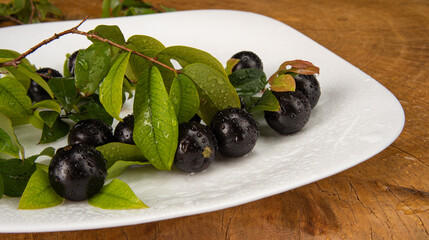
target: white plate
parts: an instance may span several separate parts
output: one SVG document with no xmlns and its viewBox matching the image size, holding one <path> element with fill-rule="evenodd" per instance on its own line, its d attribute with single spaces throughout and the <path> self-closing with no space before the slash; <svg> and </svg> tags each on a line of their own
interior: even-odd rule
<svg viewBox="0 0 429 240">
<path fill-rule="evenodd" d="M 223 209 L 252 201 L 290 190 L 335 174 L 363 162 L 389 146 L 398 136 L 402 130 L 405 120 L 402 107 L 394 96 L 374 79 L 302 34 L 280 22 L 264 16 L 245 12 L 222 10 L 198 10 L 122 18 L 89 20 L 79 29 L 89 30 L 100 24 L 117 25 L 122 29 L 126 38 L 137 33 L 157 38 L 167 46 L 178 45 L 192 46 L 210 52 L 224 64 L 235 53 L 242 50 L 252 50 L 261 57 L 268 77 L 285 60 L 302 59 L 310 61 L 321 68 L 319 79 L 322 91 L 321 99 L 313 111 L 309 122 L 301 132 L 288 136 L 281 136 L 273 132 L 261 121 L 261 135 L 255 148 L 248 156 L 237 159 L 217 159 L 207 171 L 193 175 L 189 175 L 176 171 L 157 171 L 150 168 L 133 168 L 121 177 L 150 208 L 142 210 L 104 210 L 92 207 L 85 202 L 66 202 L 60 206 L 39 210 L 17 210 L 19 198 L 3 197 L 0 201 L 0 232 L 31 232 L 77 230 L 111 227 L 149 222 Z M 75 26 L 79 21 L 37 24 L 0 29 L 0 47 L 22 52 L 56 32 Z M 90 45 L 84 36 L 65 36 L 31 54 L 28 59 L 38 67 L 51 67 L 61 70 L 66 54 Z M 36 146 L 40 132 L 23 127 L 17 130 L 18 138 L 26 144 L 27 156 L 38 152 L 46 146 Z M 55 148 L 67 145 L 64 140 L 54 144 Z"/>
</svg>

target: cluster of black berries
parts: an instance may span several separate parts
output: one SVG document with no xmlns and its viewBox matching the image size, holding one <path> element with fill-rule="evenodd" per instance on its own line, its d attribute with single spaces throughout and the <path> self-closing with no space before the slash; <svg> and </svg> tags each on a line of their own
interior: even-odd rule
<svg viewBox="0 0 429 240">
<path fill-rule="evenodd" d="M 273 92 L 280 104 L 280 110 L 275 112 L 269 111 L 265 111 L 264 114 L 265 119 L 270 127 L 281 134 L 291 134 L 300 131 L 307 123 L 310 117 L 311 110 L 315 107 L 321 94 L 320 86 L 318 81 L 314 75 L 308 75 L 296 74 L 294 78 L 296 85 L 296 90 L 287 92 Z M 240 60 L 238 64 L 233 67 L 232 71 L 244 68 L 248 68 L 263 69 L 262 62 L 260 58 L 255 53 L 248 51 L 242 51 L 231 57 Z"/>
<path fill-rule="evenodd" d="M 69 132 L 68 143 L 66 147 L 58 149 L 51 161 L 49 167 L 49 180 L 54 190 L 61 196 L 69 200 L 78 201 L 88 199 L 100 191 L 104 184 L 107 176 L 107 172 L 106 161 L 100 152 L 94 148 L 115 141 L 133 144 L 132 137 L 132 131 L 134 126 L 133 115 L 128 115 L 116 126 L 114 134 L 112 132 L 112 127 L 97 119 L 88 119 L 79 121 Z"/>
</svg>

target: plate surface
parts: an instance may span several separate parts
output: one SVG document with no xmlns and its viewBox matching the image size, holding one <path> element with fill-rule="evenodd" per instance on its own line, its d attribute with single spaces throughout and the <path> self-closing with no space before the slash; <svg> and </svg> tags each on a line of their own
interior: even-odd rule
<svg viewBox="0 0 429 240">
<path fill-rule="evenodd" d="M 142 210 L 104 210 L 92 207 L 86 202 L 68 202 L 56 207 L 38 210 L 17 210 L 19 198 L 3 197 L 0 201 L 0 232 L 33 232 L 78 230 L 110 227 L 143 223 L 218 210 L 245 203 L 290 190 L 335 174 L 363 162 L 389 146 L 399 135 L 403 128 L 405 119 L 402 107 L 394 96 L 374 79 L 302 34 L 279 21 L 253 13 L 224 10 L 197 10 L 121 18 L 88 20 L 79 29 L 87 31 L 100 24 L 119 25 L 126 38 L 135 34 L 148 35 L 156 38 L 167 46 L 178 45 L 192 46 L 209 52 L 224 64 L 235 53 L 242 50 L 252 50 L 261 57 L 266 73 L 269 77 L 284 60 L 305 59 L 320 67 L 321 73 L 319 77 L 322 93 L 319 103 L 312 112 L 310 121 L 301 132 L 288 136 L 281 136 L 272 131 L 265 123 L 263 118 L 259 118 L 261 135 L 254 150 L 247 156 L 236 159 L 218 158 L 206 172 L 190 175 L 177 171 L 157 171 L 149 167 L 130 169 L 119 178 L 128 183 L 134 191 L 150 208 Z M 76 25 L 78 21 L 28 25 L 0 29 L 0 44 L 2 48 L 23 52 L 44 39 Z M 68 35 L 41 48 L 27 58 L 38 67 L 51 67 L 61 70 L 66 54 L 91 44 L 85 37 Z M 25 126 L 17 129 L 18 138 L 25 145 L 27 157 L 37 153 L 46 146 L 36 146 L 41 132 Z M 67 145 L 64 138 L 50 146 L 57 148 Z M 123 116 L 130 112 L 131 104 L 127 104 Z"/>
</svg>

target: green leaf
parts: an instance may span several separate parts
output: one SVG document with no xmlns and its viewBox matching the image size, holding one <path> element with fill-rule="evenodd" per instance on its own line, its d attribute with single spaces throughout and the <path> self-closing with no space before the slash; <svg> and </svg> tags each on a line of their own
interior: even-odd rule
<svg viewBox="0 0 429 240">
<path fill-rule="evenodd" d="M 289 74 L 283 74 L 274 78 L 270 78 L 269 82 L 270 84 L 270 89 L 277 92 L 294 91 L 295 91 L 296 85 L 296 83 L 293 77 Z"/>
<path fill-rule="evenodd" d="M 170 98 L 172 103 L 174 107 L 178 122 L 180 123 L 189 121 L 197 112 L 199 108 L 199 98 L 198 91 L 193 82 L 189 78 L 182 74 L 179 74 L 173 81 L 170 91 Z"/>
<path fill-rule="evenodd" d="M 45 149 L 40 152 L 39 156 L 43 156 L 42 155 L 44 156 L 53 157 L 55 153 L 55 148 L 51 147 L 46 147 Z"/>
<path fill-rule="evenodd" d="M 70 126 L 59 118 L 57 118 L 52 127 L 50 127 L 46 124 L 44 124 L 41 138 L 39 141 L 40 144 L 43 144 L 53 142 L 58 140 L 63 137 L 67 135 L 70 129 Z"/>
<path fill-rule="evenodd" d="M 51 207 L 61 204 L 63 202 L 63 198 L 56 194 L 56 193 L 51 186 L 49 181 L 48 174 L 45 170 L 39 169 L 34 172 L 29 180 L 27 185 L 25 189 L 19 202 L 18 209 L 39 209 Z"/>
<path fill-rule="evenodd" d="M 69 56 L 70 58 L 71 54 L 66 54 L 66 59 L 63 65 L 63 74 L 64 72 L 63 76 L 66 77 L 71 77 L 71 74 L 68 66 L 69 64 Z"/>
<path fill-rule="evenodd" d="M 124 52 L 114 61 L 112 66 L 109 71 L 109 72 L 100 86 L 100 101 L 108 113 L 117 120 L 122 120 L 119 116 L 122 106 L 122 94 L 123 82 L 125 73 L 131 53 L 132 52 Z"/>
<path fill-rule="evenodd" d="M 240 59 L 232 58 L 227 61 L 226 69 L 225 69 L 228 76 L 231 74 L 232 74 L 232 70 L 236 64 L 237 65 L 240 61 Z"/>
<path fill-rule="evenodd" d="M 111 182 L 103 187 L 100 192 L 88 200 L 88 202 L 90 205 L 104 209 L 135 209 L 148 208 L 134 193 L 131 189 L 126 183 L 122 181 L 114 178 Z"/>
<path fill-rule="evenodd" d="M 24 64 L 20 64 L 15 70 L 16 70 L 22 74 L 25 75 L 30 78 L 38 84 L 49 94 L 51 98 L 54 98 L 54 95 L 47 82 L 32 68 Z M 7 67 L 8 70 L 11 67 Z"/>
<path fill-rule="evenodd" d="M 26 186 L 29 179 L 36 169 L 36 165 L 34 164 L 35 158 L 34 157 L 23 160 L 19 159 L 0 159 L 0 175 L 2 175 L 4 186 L 4 194 L 11 197 L 20 197 L 22 194 Z"/>
<path fill-rule="evenodd" d="M 218 60 L 208 53 L 204 51 L 197 49 L 189 47 L 183 46 L 172 46 L 167 48 L 166 48 L 159 53 L 159 56 L 165 56 L 171 59 L 174 59 L 184 68 L 190 64 L 197 63 L 201 63 L 206 65 L 217 71 L 227 79 L 227 75 L 223 66 Z"/>
<path fill-rule="evenodd" d="M 280 110 L 280 106 L 278 100 L 270 90 L 265 90 L 263 94 L 258 100 L 255 105 L 250 108 L 249 111 L 250 112 L 263 111 L 278 111 Z"/>
<path fill-rule="evenodd" d="M 205 123 L 209 124 L 213 116 L 220 110 L 222 110 L 228 107 L 240 107 L 240 101 L 235 89 L 226 77 L 207 65 L 199 63 L 194 63 L 185 67 L 182 72 L 192 80 L 197 87 L 200 99 L 200 106 L 198 114 Z"/>
<path fill-rule="evenodd" d="M 34 104 L 31 108 L 32 109 L 36 109 L 40 108 L 43 109 L 47 109 L 52 110 L 58 113 L 61 113 L 61 106 L 56 101 L 52 100 L 44 100 L 39 102 L 38 102 Z"/>
<path fill-rule="evenodd" d="M 73 109 L 76 102 L 77 97 L 77 93 L 76 91 L 74 78 L 51 78 L 49 82 L 48 82 L 56 98 L 62 106 L 63 107 L 65 111 L 69 111 Z"/>
<path fill-rule="evenodd" d="M 13 125 L 19 125 L 28 123 L 28 119 L 31 114 L 30 107 L 31 109 L 31 100 L 27 95 L 24 86 L 22 85 L 12 77 L 7 76 L 0 79 L 0 112 L 7 116 L 11 120 Z"/>
<path fill-rule="evenodd" d="M 106 18 L 110 17 L 110 10 L 111 0 L 103 0 L 102 5 L 102 18 Z"/>
<path fill-rule="evenodd" d="M 86 119 L 99 119 L 109 125 L 112 125 L 113 121 L 113 119 L 106 111 L 102 105 L 99 100 L 99 96 L 96 94 L 94 94 L 80 101 L 82 105 L 79 113 L 74 113 L 69 115 L 69 118 L 76 122 Z"/>
<path fill-rule="evenodd" d="M 134 7 L 145 8 L 149 8 L 153 6 L 150 3 L 139 0 L 123 0 L 123 4 L 128 7 Z"/>
<path fill-rule="evenodd" d="M 90 32 L 95 34 L 100 37 L 111 40 L 112 41 L 120 45 L 124 45 L 125 43 L 125 39 L 119 27 L 115 25 L 98 25 L 94 30 L 90 31 Z M 94 43 L 102 43 L 103 45 L 106 44 L 98 40 L 93 39 L 89 39 Z"/>
<path fill-rule="evenodd" d="M 26 0 L 14 0 L 13 3 L 14 1 L 14 6 L 17 12 L 18 11 L 19 11 L 25 8 L 26 2 Z"/>
<path fill-rule="evenodd" d="M 44 121 L 40 116 L 40 111 L 37 111 L 37 110 L 32 113 L 34 114 L 29 117 L 29 123 L 35 127 L 39 129 L 43 129 Z"/>
<path fill-rule="evenodd" d="M 52 128 L 54 124 L 59 116 L 59 114 L 57 112 L 53 111 L 41 111 L 43 112 L 39 112 L 39 116 L 48 127 Z"/>
<path fill-rule="evenodd" d="M 136 89 L 136 93 L 134 103 L 134 114 L 135 122 L 133 136 L 135 142 L 149 162 L 157 168 L 163 170 L 170 170 L 173 162 L 178 140 L 178 124 L 173 105 L 170 100 L 167 92 L 164 86 L 162 77 L 159 71 L 156 67 L 152 67 L 150 70 L 140 76 Z"/>
<path fill-rule="evenodd" d="M 9 118 L 0 112 L 0 152 L 2 152 L 18 158 L 19 158 L 19 152 L 21 152 L 21 155 L 24 156 L 24 150 L 23 146 L 19 143 L 12 126 L 12 123 Z"/>
<path fill-rule="evenodd" d="M 141 162 L 145 161 L 145 158 L 138 146 L 124 143 L 117 142 L 114 142 L 99 146 L 95 148 L 103 155 L 107 162 L 107 168 L 110 168 L 115 162 L 119 160 L 137 162 L 135 161 Z"/>
<path fill-rule="evenodd" d="M 94 44 L 90 45 L 87 49 L 80 50 L 77 56 L 75 66 L 75 75 L 76 87 L 78 91 L 82 94 L 86 96 L 91 95 L 99 86 L 108 72 L 110 67 L 111 53 L 111 49 L 109 44 L 105 43 L 106 44 Z"/>
<path fill-rule="evenodd" d="M 29 88 L 30 82 L 30 77 L 29 77 L 24 74 L 23 74 L 12 66 L 10 66 L 5 68 L 8 72 L 14 76 L 25 88 L 26 90 Z M 9 60 L 14 59 L 20 56 L 21 54 L 17 52 L 10 50 L 4 49 L 0 49 L 0 58 L 4 59 L 4 60 L 8 59 Z M 23 65 L 27 65 L 27 67 L 34 69 L 32 70 L 36 70 L 25 57 L 24 59 L 22 59 L 20 64 Z M 4 62 L 6 61 L 1 61 Z"/>
<path fill-rule="evenodd" d="M 243 96 L 251 96 L 263 90 L 267 84 L 266 74 L 260 69 L 240 69 L 229 75 L 229 79 L 231 83 L 236 89 L 238 95 Z"/>
<path fill-rule="evenodd" d="M 4 194 L 4 185 L 1 173 L 0 176 L 0 200 Z"/>
<path fill-rule="evenodd" d="M 107 174 L 108 172 L 107 178 L 110 179 L 115 178 L 119 176 L 129 167 L 135 165 L 149 165 L 152 163 L 145 161 L 147 162 L 135 161 L 128 161 L 118 160 L 108 169 Z"/>
<path fill-rule="evenodd" d="M 165 49 L 165 47 L 161 42 L 154 38 L 149 36 L 143 35 L 132 35 L 127 41 L 127 47 L 136 51 L 139 52 L 146 49 L 150 49 L 158 51 Z"/>
</svg>

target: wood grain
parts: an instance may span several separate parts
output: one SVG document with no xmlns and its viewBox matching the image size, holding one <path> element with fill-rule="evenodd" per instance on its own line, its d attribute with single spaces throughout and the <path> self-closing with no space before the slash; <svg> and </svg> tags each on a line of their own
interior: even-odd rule
<svg viewBox="0 0 429 240">
<path fill-rule="evenodd" d="M 230 0 L 226 2 L 211 0 L 190 1 L 178 0 L 156 0 L 151 2 L 182 10 L 197 9 L 232 9 L 256 12 L 279 20 L 300 31 L 378 80 L 398 98 L 404 109 L 406 116 L 405 128 L 400 136 L 391 146 L 367 161 L 353 168 L 326 179 L 277 195 L 243 205 L 219 211 L 139 225 L 95 230 L 52 233 L 17 234 L 0 234 L 0 239 L 189 239 L 429 239 L 429 123 L 429 0 L 364 0 L 346 1 L 324 0 L 311 1 L 271 0 Z M 101 14 L 101 1 L 76 1 L 54 0 L 54 4 L 63 10 L 67 19 L 80 19 L 88 15 L 98 18 Z"/>
</svg>

